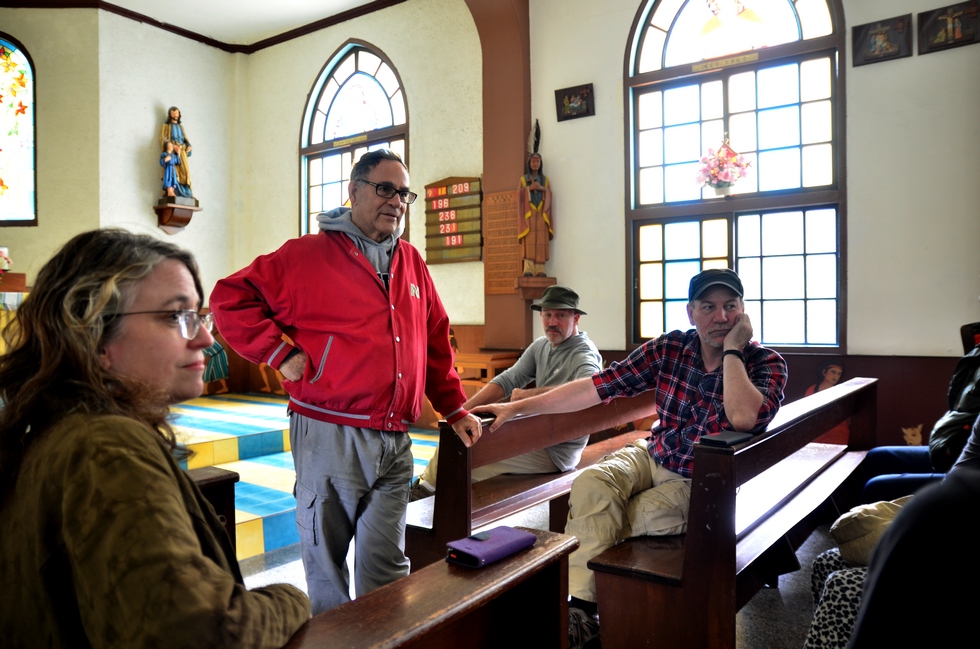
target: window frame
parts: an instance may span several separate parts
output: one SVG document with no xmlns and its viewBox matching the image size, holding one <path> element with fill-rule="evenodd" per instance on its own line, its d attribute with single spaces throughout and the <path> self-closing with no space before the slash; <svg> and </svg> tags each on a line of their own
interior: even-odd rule
<svg viewBox="0 0 980 649">
<path fill-rule="evenodd" d="M 631 225 L 632 246 L 631 251 L 632 264 L 631 273 L 634 289 L 630 294 L 631 304 L 632 331 L 640 332 L 641 328 L 641 306 L 643 302 L 639 290 L 640 267 L 644 264 L 659 263 L 666 269 L 669 264 L 687 261 L 662 257 L 659 261 L 641 261 L 639 232 L 642 227 L 652 225 L 668 226 L 672 224 L 696 222 L 700 224 L 706 221 L 723 220 L 727 223 L 727 254 L 724 258 L 728 268 L 735 268 L 739 256 L 737 246 L 738 218 L 758 213 L 762 218 L 767 214 L 798 210 L 804 212 L 825 209 L 839 210 L 835 204 L 808 204 L 803 206 L 791 207 L 781 206 L 774 209 L 756 210 L 734 210 L 646 220 L 634 220 Z M 790 256 L 808 257 L 832 254 L 837 257 L 838 268 L 841 260 L 840 241 L 840 218 L 838 212 L 836 251 L 832 253 L 818 253 L 802 251 L 791 255 L 751 255 L 762 260 Z M 805 345 L 781 345 L 767 344 L 768 347 L 789 351 L 805 350 L 811 352 L 839 350 L 839 345 L 812 343 Z M 786 298 L 755 299 L 746 300 L 761 303 L 786 301 Z M 809 308 L 806 303 L 823 299 L 804 296 L 800 298 L 804 303 L 804 308 Z M 765 323 L 752 321 L 755 332 L 760 333 Z M 664 294 L 660 299 L 645 301 L 675 302 Z M 840 339 L 842 322 L 837 322 L 838 341 Z M 840 278 L 838 277 L 838 295 L 835 299 L 840 302 Z M 721 257 L 709 257 L 706 259 L 721 259 Z M 643 342 L 650 339 L 644 337 Z"/>
<path fill-rule="evenodd" d="M 30 67 L 32 75 L 32 108 L 34 112 L 32 120 L 32 155 L 34 190 L 33 212 L 34 216 L 32 220 L 10 220 L 0 219 L 0 227 L 37 227 L 39 223 L 39 211 L 37 149 L 38 96 L 37 87 L 38 75 L 36 66 L 30 53 L 19 40 L 4 32 L 0 31 L 0 38 L 16 46 L 26 59 Z"/>
<path fill-rule="evenodd" d="M 639 279 L 638 232 L 641 225 L 723 217 L 729 221 L 729 264 L 733 269 L 735 261 L 736 215 L 756 211 L 763 212 L 779 210 L 808 209 L 829 205 L 835 206 L 838 213 L 838 345 L 832 346 L 770 345 L 778 351 L 812 353 L 847 353 L 847 271 L 846 128 L 846 35 L 843 28 L 843 11 L 840 0 L 826 0 L 834 31 L 829 35 L 707 60 L 713 64 L 705 67 L 702 62 L 638 73 L 640 41 L 638 31 L 644 28 L 662 0 L 643 0 L 634 19 L 625 51 L 623 74 L 624 127 L 625 265 L 625 302 L 629 311 L 625 320 L 626 350 L 636 349 L 650 339 L 639 337 Z M 638 146 L 639 131 L 636 121 L 638 96 L 653 86 L 661 90 L 694 82 L 700 83 L 725 74 L 772 67 L 780 63 L 804 60 L 822 54 L 835 61 L 836 77 L 832 92 L 832 108 L 835 112 L 833 142 L 834 147 L 836 182 L 830 186 L 772 191 L 708 200 L 704 199 L 639 206 L 636 194 L 639 169 L 634 156 Z"/>
<path fill-rule="evenodd" d="M 304 114 L 300 128 L 299 155 L 300 201 L 299 235 L 305 234 L 309 219 L 309 184 L 308 171 L 310 158 L 329 152 L 340 154 L 360 148 L 369 148 L 379 143 L 399 139 L 404 140 L 404 152 L 403 161 L 407 167 L 409 163 L 409 149 L 410 113 L 405 86 L 396 67 L 383 51 L 366 41 L 350 38 L 330 56 L 320 70 L 304 104 Z M 325 85 L 329 82 L 339 65 L 357 50 L 363 50 L 377 57 L 390 68 L 398 84 L 405 106 L 405 123 L 344 136 L 312 145 L 308 144 L 317 102 Z M 410 206 L 406 206 L 405 227 L 401 239 L 409 240 L 409 212 Z"/>
</svg>

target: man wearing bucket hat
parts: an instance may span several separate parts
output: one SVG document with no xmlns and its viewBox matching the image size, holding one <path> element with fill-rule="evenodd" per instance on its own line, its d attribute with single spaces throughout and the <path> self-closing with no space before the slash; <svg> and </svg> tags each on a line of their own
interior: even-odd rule
<svg viewBox="0 0 980 649">
<path fill-rule="evenodd" d="M 786 362 L 776 353 L 751 340 L 754 330 L 744 309 L 742 284 L 736 272 L 728 269 L 708 269 L 692 277 L 687 308 L 693 330 L 667 332 L 634 350 L 627 358 L 586 379 L 577 380 L 540 396 L 508 404 L 496 404 L 475 408 L 475 412 L 493 412 L 497 416 L 490 433 L 517 414 L 549 414 L 578 411 L 618 397 L 656 390 L 656 413 L 659 420 L 647 440 L 639 440 L 582 472 L 573 484 L 566 533 L 579 537 L 580 547 L 570 556 L 569 573 L 571 647 L 598 635 L 595 579 L 586 562 L 627 537 L 676 534 L 686 531 L 695 443 L 703 436 L 727 430 L 760 431 L 774 418 L 782 399 L 787 376 Z"/>
<path fill-rule="evenodd" d="M 512 402 L 547 392 L 572 380 L 589 377 L 601 369 L 601 357 L 596 347 L 584 331 L 578 329 L 579 317 L 587 313 L 579 308 L 579 295 L 569 287 L 553 285 L 546 289 L 539 304 L 532 305 L 531 309 L 540 312 L 544 335 L 532 342 L 515 364 L 496 377 L 462 406 L 468 410 L 479 405 L 495 403 L 509 397 Z M 527 474 L 560 472 L 576 468 L 589 436 L 585 436 L 473 470 L 474 482 L 506 473 Z M 412 482 L 411 499 L 416 500 L 432 495 L 435 491 L 438 460 L 438 449 L 425 471 Z M 536 387 L 524 388 L 533 381 Z"/>
</svg>

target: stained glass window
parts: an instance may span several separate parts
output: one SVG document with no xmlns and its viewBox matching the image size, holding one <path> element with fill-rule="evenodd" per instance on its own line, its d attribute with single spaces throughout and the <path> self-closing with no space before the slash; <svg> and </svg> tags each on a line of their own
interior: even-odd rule
<svg viewBox="0 0 980 649">
<path fill-rule="evenodd" d="M 0 225 L 36 225 L 35 168 L 35 140 L 34 69 L 27 52 L 11 37 L 0 34 Z"/>
<path fill-rule="evenodd" d="M 347 44 L 326 66 L 312 92 L 304 129 L 304 145 L 302 149 L 306 204 L 301 226 L 301 232 L 317 232 L 317 214 L 349 203 L 347 192 L 351 169 L 363 153 L 380 148 L 388 148 L 399 154 L 406 163 L 407 117 L 406 103 L 400 81 L 392 65 L 379 53 L 359 44 Z"/>
</svg>

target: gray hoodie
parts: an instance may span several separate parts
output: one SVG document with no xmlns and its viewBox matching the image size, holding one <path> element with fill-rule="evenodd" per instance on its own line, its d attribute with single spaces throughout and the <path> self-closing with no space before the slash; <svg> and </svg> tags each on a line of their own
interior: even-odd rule
<svg viewBox="0 0 980 649">
<path fill-rule="evenodd" d="M 392 256 L 400 236 L 404 231 L 404 217 L 394 233 L 381 242 L 377 242 L 365 235 L 351 220 L 351 209 L 347 207 L 339 207 L 329 211 L 320 213 L 317 218 L 320 230 L 325 231 L 340 231 L 347 235 L 374 267 L 386 286 Z"/>
</svg>

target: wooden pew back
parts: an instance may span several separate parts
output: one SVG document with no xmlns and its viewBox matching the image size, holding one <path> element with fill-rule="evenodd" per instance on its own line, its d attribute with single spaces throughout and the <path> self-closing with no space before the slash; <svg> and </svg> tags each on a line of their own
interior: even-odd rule
<svg viewBox="0 0 980 649">
<path fill-rule="evenodd" d="M 794 552 L 816 525 L 812 515 L 850 476 L 874 442 L 876 422 L 876 379 L 855 379 L 784 406 L 764 433 L 734 448 L 696 445 L 687 535 L 673 537 L 629 539 L 594 558 L 588 565 L 596 571 L 604 648 L 632 647 L 650 643 L 674 647 L 735 647 L 735 614 L 763 585 L 775 583 L 778 574 L 797 568 Z M 817 437 L 850 418 L 850 446 L 812 443 Z"/>
<path fill-rule="evenodd" d="M 655 409 L 654 392 L 649 392 L 631 399 L 615 399 L 580 412 L 546 416 L 519 416 L 492 433 L 486 432 L 491 420 L 484 421 L 484 434 L 474 447 L 466 448 L 447 424 L 440 422 L 439 463 L 437 477 L 438 490 L 435 497 L 409 504 L 406 552 L 415 568 L 424 566 L 445 557 L 445 543 L 468 535 L 475 529 L 510 514 L 544 502 L 552 503 L 551 526 L 552 531 L 563 531 L 569 489 L 578 471 L 539 475 L 509 475 L 471 484 L 472 469 L 648 417 Z M 580 467 L 590 465 L 605 455 L 649 433 L 631 430 L 586 447 Z"/>
</svg>

